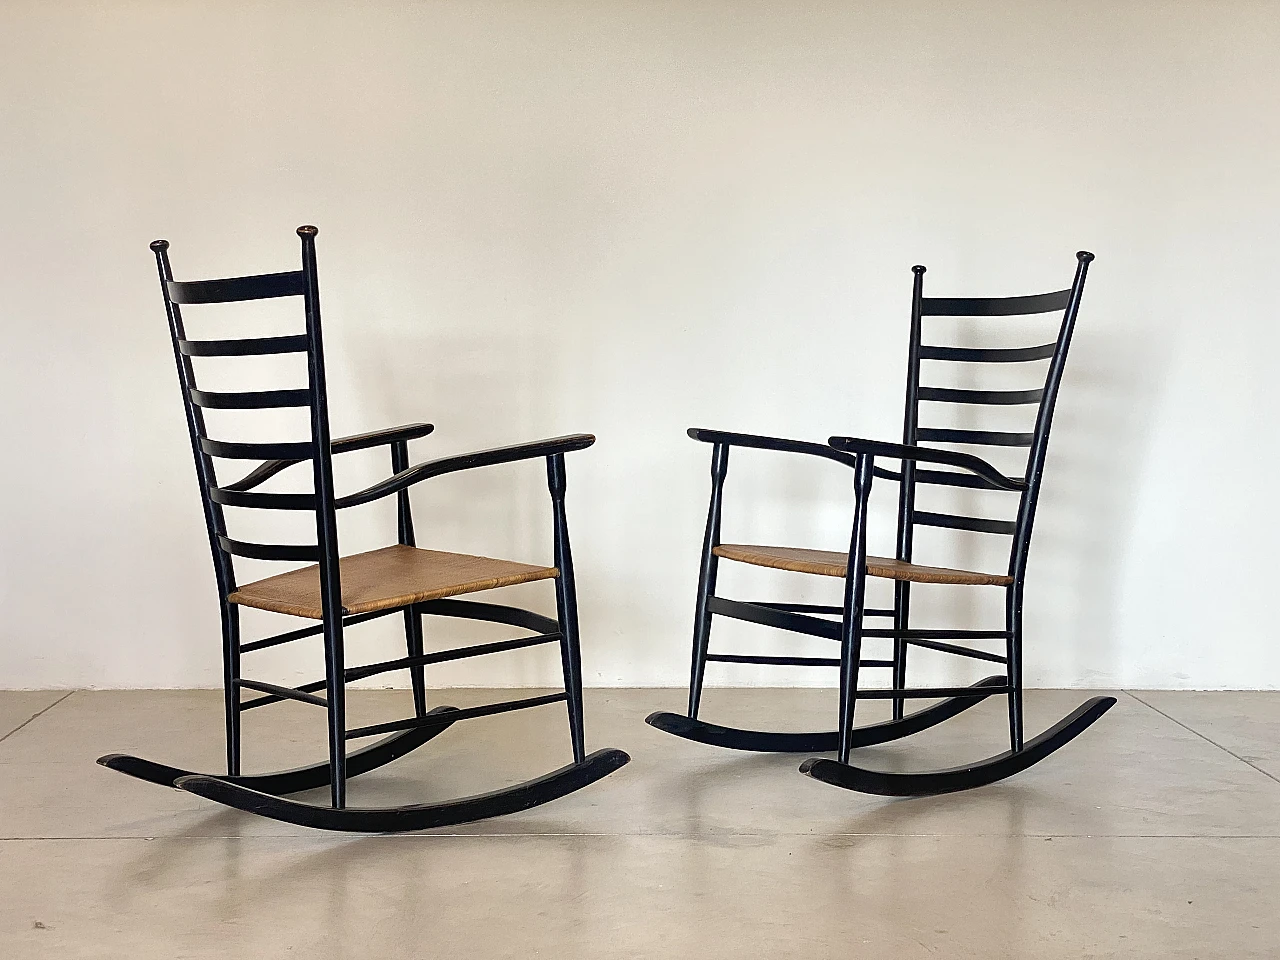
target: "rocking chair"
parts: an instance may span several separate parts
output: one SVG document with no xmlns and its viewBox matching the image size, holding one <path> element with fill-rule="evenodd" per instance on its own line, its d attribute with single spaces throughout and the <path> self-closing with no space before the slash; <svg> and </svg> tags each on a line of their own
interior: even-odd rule
<svg viewBox="0 0 1280 960">
<path fill-rule="evenodd" d="M 806 753 L 836 751 L 836 759 L 812 758 L 802 764 L 801 773 L 839 787 L 886 796 L 930 795 L 972 788 L 1005 779 L 1048 756 L 1085 730 L 1116 702 L 1112 697 L 1094 697 L 1045 732 L 1024 741 L 1022 698 L 1023 592 L 1028 553 L 1055 403 L 1092 253 L 1079 252 L 1073 286 L 1050 294 L 1008 298 L 960 299 L 923 297 L 924 266 L 915 266 L 903 444 L 833 436 L 827 445 L 693 428 L 689 437 L 712 444 L 712 487 L 695 610 L 692 664 L 687 716 L 661 711 L 646 718 L 651 725 L 683 738 L 733 749 Z M 721 543 L 721 504 L 730 448 L 737 446 L 816 456 L 853 468 L 855 501 L 849 553 Z M 839 667 L 839 723 L 835 731 L 806 733 L 766 732 L 717 725 L 698 719 L 706 662 Z M 852 748 L 893 741 L 934 726 L 994 695 L 1008 696 L 1010 749 L 996 756 L 948 769 L 916 772 L 881 772 L 850 765 Z M 720 559 L 844 579 L 842 606 L 729 600 L 715 594 Z M 1005 592 L 1005 622 L 1002 630 L 918 629 L 909 625 L 912 583 L 1000 586 Z M 1024 348 L 981 348 L 922 344 L 924 317 L 1012 317 L 1058 312 L 1063 316 L 1056 342 Z M 1007 573 L 995 574 L 923 565 L 913 561 L 913 531 L 919 525 L 1011 536 Z M 722 654 L 708 652 L 713 614 L 841 642 L 840 658 Z M 921 386 L 922 360 L 972 364 L 1019 363 L 1048 359 L 1043 389 L 994 391 Z M 1038 405 L 1031 433 L 920 427 L 920 402 L 998 405 Z M 907 688 L 907 654 L 911 646 L 1001 664 L 1005 671 L 967 687 Z M 1018 493 L 1015 520 L 1000 520 L 926 512 L 915 507 L 918 483 Z M 893 560 L 867 555 L 867 512 L 873 477 L 898 484 L 897 548 Z M 1025 474 L 1010 478 L 978 456 L 920 444 L 1028 447 Z M 857 699 L 891 699 L 891 720 L 854 727 Z M 894 606 L 889 610 L 866 606 L 867 576 L 894 580 Z M 893 682 L 889 688 L 859 688 L 861 667 L 891 668 Z M 862 659 L 863 638 L 892 638 L 892 659 Z M 906 699 L 939 700 L 925 709 L 905 715 Z M 1003 640 L 1002 654 L 960 644 Z M 890 619 L 892 628 L 865 628 L 867 617 Z M 896 471 L 877 464 L 877 458 L 901 463 Z"/>
<path fill-rule="evenodd" d="M 283 273 L 190 282 L 173 281 L 165 240 L 153 242 L 212 551 L 222 619 L 227 775 L 197 773 L 118 753 L 102 757 L 98 763 L 126 774 L 281 821 L 330 830 L 370 832 L 413 830 L 463 823 L 534 807 L 582 788 L 627 764 L 629 756 L 616 748 L 585 753 L 582 684 L 574 577 L 565 510 L 565 453 L 591 447 L 595 437 L 578 434 L 409 465 L 407 442 L 430 434 L 432 424 L 413 424 L 335 440 L 330 440 L 315 247 L 316 227 L 302 226 L 302 269 Z M 346 781 L 407 754 L 462 720 L 566 701 L 573 762 L 539 778 L 489 793 L 439 803 L 377 808 L 348 808 Z M 461 470 L 545 457 L 554 526 L 554 566 L 536 565 L 417 548 L 408 489 L 422 480 Z M 457 709 L 448 705 L 426 709 L 425 666 L 544 644 L 559 644 L 565 692 Z M 281 772 L 241 775 L 240 722 L 242 712 L 286 700 L 321 706 L 327 713 L 329 756 L 326 762 Z M 302 297 L 306 323 L 305 334 L 239 339 L 187 339 L 180 306 L 279 298 Z M 308 387 L 247 392 L 211 392 L 197 388 L 193 358 L 306 354 Z M 303 443 L 228 442 L 207 436 L 204 409 L 238 409 L 308 408 L 311 438 Z M 241 655 L 317 635 L 323 636 L 326 678 L 292 688 L 243 677 Z M 414 707 L 413 717 L 347 729 L 345 684 L 396 670 L 409 671 Z M 223 512 L 226 507 L 314 512 L 317 545 L 282 545 L 245 542 L 229 538 Z M 336 511 L 394 495 L 398 506 L 398 544 L 344 557 L 339 554 Z M 343 633 L 350 626 L 397 613 L 404 615 L 407 657 L 348 668 Z M 421 617 L 428 615 L 496 622 L 532 632 L 533 636 L 424 653 Z M 382 446 L 389 447 L 393 475 L 358 492 L 338 497 L 334 491 L 332 456 Z M 555 580 L 557 619 L 510 606 L 456 599 L 457 595 L 545 579 Z M 319 621 L 318 625 L 241 643 L 238 613 L 241 605 Z M 236 580 L 233 557 L 315 564 L 242 586 Z M 304 461 L 311 463 L 314 493 L 275 493 L 255 489 L 275 475 Z M 264 460 L 238 482 L 219 482 L 213 460 Z M 328 785 L 329 806 L 289 800 L 286 795 Z M 388 734 L 373 744 L 348 754 L 348 742 Z"/>
</svg>

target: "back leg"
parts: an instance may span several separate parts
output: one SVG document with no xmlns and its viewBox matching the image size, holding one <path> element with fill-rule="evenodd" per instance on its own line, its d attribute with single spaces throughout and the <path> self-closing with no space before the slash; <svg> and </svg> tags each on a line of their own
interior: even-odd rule
<svg viewBox="0 0 1280 960">
<path fill-rule="evenodd" d="M 404 610 L 404 616 L 407 652 L 409 657 L 419 657 L 423 655 L 423 636 L 421 614 L 411 605 Z M 419 664 L 409 668 L 416 716 L 423 717 L 426 713 L 425 665 Z"/>
<path fill-rule="evenodd" d="M 895 581 L 894 630 L 905 632 L 909 627 L 910 583 L 905 581 Z M 894 639 L 893 687 L 897 689 L 906 689 L 908 642 L 900 636 Z M 905 698 L 896 696 L 892 701 L 892 720 L 902 720 L 905 712 Z"/>
<path fill-rule="evenodd" d="M 1007 587 L 1006 618 L 1006 628 L 1009 632 L 1006 649 L 1007 663 L 1007 678 L 1010 689 L 1008 696 L 1010 739 L 1010 749 L 1014 752 L 1022 751 L 1024 742 L 1024 723 L 1022 693 L 1022 600 L 1018 584 Z"/>
<path fill-rule="evenodd" d="M 708 651 L 712 615 L 708 607 L 709 599 L 715 590 L 718 570 L 718 558 L 713 551 L 720 541 L 723 486 L 727 474 L 728 444 L 716 444 L 713 448 L 711 471 L 712 484 L 707 523 L 700 566 L 694 625 L 688 709 L 688 717 L 695 720 L 698 716 Z"/>
<path fill-rule="evenodd" d="M 233 777 L 241 775 L 241 734 L 239 693 L 240 665 L 240 639 L 238 607 L 224 601 L 222 605 L 225 731 L 228 775 Z"/>
</svg>

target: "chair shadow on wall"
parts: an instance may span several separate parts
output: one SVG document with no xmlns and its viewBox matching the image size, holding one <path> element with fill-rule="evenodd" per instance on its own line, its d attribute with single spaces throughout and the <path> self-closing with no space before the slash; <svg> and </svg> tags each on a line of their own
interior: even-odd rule
<svg viewBox="0 0 1280 960">
<path fill-rule="evenodd" d="M 1116 624 L 1125 551 L 1139 493 L 1139 474 L 1169 357 L 1139 332 L 1125 332 L 1108 322 L 1095 297 L 1086 307 L 1073 346 L 1049 450 L 1049 467 L 1031 561 L 1034 572 L 1028 592 L 1029 677 L 1034 680 L 1073 678 L 1076 686 L 1107 685 L 1122 672 Z M 441 423 L 428 444 L 467 445 L 479 439 L 501 442 L 500 429 L 539 430 L 553 421 L 554 392 L 497 333 L 462 334 L 434 332 L 426 322 L 406 336 L 344 338 L 340 352 L 360 387 L 364 419 L 380 422 L 418 416 Z M 442 545 L 536 558 L 545 550 L 537 521 L 544 508 L 537 490 L 498 471 L 472 481 L 487 485 L 477 498 L 475 488 L 445 481 L 418 496 L 425 539 Z M 767 541 L 772 531 L 760 530 L 759 515 L 741 507 L 765 496 L 786 518 L 785 537 L 810 546 L 838 545 L 845 536 L 851 495 L 842 472 L 789 458 L 758 457 L 731 482 L 747 485 L 736 493 L 738 533 Z M 583 573 L 597 588 L 583 593 L 584 608 L 606 609 L 633 622 L 663 622 L 663 614 L 643 611 L 634 593 L 613 586 L 617 578 L 584 565 Z M 988 615 L 975 591 L 940 587 L 919 597 L 922 616 L 979 627 Z M 737 582 L 795 588 L 798 601 L 818 599 L 823 587 L 812 578 L 741 567 L 734 574 Z M 981 569 L 984 559 L 980 534 L 963 535 L 951 558 L 961 567 Z M 963 682 L 965 667 L 946 657 L 933 662 L 921 655 L 920 667 L 943 683 Z M 954 513 L 981 513 L 987 491 L 947 490 Z M 688 560 L 690 593 L 697 570 L 693 529 L 679 554 Z M 890 537 L 892 504 L 872 503 L 881 523 L 881 533 Z M 548 678 L 528 669 L 508 682 L 541 685 Z M 822 419 L 830 432 L 844 432 L 849 426 L 828 414 Z M 777 643 L 749 627 L 743 642 Z M 570 522 L 575 523 L 574 493 L 570 490 Z M 540 351 L 539 343 L 522 341 L 526 350 Z M 741 671 L 725 675 L 741 680 L 752 675 Z M 689 443 L 681 436 L 672 436 L 671 444 Z M 578 512 L 578 528 L 590 522 Z"/>
<path fill-rule="evenodd" d="M 548 393 L 545 382 L 506 343 L 485 332 L 469 335 L 433 330 L 428 320 L 410 330 L 377 336 L 342 336 L 334 322 L 333 367 L 346 366 L 356 402 L 346 408 L 360 417 L 351 427 L 387 416 L 423 420 L 437 425 L 434 434 L 418 443 L 424 455 L 436 457 L 471 448 L 478 442 L 506 443 L 528 427 L 546 430 L 558 418 L 541 415 L 538 404 Z M 546 496 L 518 468 L 482 471 L 465 478 L 446 476 L 421 486 L 413 492 L 420 542 L 433 549 L 457 549 L 489 556 L 525 557 L 532 563 L 551 555 L 551 533 L 545 522 Z M 551 686 L 555 664 L 543 663 L 536 651 L 509 654 L 499 673 L 486 674 L 486 685 Z M 378 518 L 371 513 L 350 525 L 353 537 L 378 539 L 395 520 L 390 514 Z M 555 612 L 540 591 L 519 585 L 503 589 L 505 596 L 546 613 Z M 582 495 L 582 480 L 569 479 L 568 526 L 580 533 L 587 524 L 573 502 Z M 494 629 L 488 624 L 460 622 L 449 630 L 469 642 L 489 638 Z M 394 628 L 367 625 L 369 643 L 392 648 L 397 644 Z M 350 313 L 343 317 L 343 325 L 354 332 L 366 319 Z M 447 663 L 437 670 L 451 677 Z M 593 644 L 588 635 L 588 657 Z"/>
<path fill-rule="evenodd" d="M 1138 332 L 1127 333 L 1090 323 L 1088 314 L 1081 321 L 1068 365 L 1049 449 L 1047 475 L 1032 548 L 1027 605 L 1028 667 L 1031 685 L 1110 686 L 1124 673 L 1118 625 L 1126 548 L 1138 504 L 1140 475 L 1169 357 Z M 735 495 L 726 502 L 725 524 L 742 540 L 844 550 L 852 495 L 842 470 L 787 457 L 754 456 L 749 464 L 740 453 L 740 467 L 729 472 Z M 986 627 L 1001 616 L 997 605 L 986 608 L 976 591 L 944 586 L 917 590 L 921 622 Z M 734 565 L 730 574 L 735 593 L 787 589 L 789 601 L 838 603 L 838 584 L 823 584 L 816 578 Z M 999 554 L 985 550 L 984 535 L 939 531 L 926 545 L 944 545 L 948 552 L 940 562 L 966 569 L 998 569 Z M 930 507 L 972 517 L 991 507 L 990 492 L 958 488 L 943 491 Z M 726 646 L 783 652 L 774 632 L 727 623 L 720 627 Z M 926 659 L 927 651 L 917 652 L 921 671 L 934 683 L 960 683 L 978 676 L 952 658 Z M 872 534 L 881 548 L 892 548 L 893 505 L 886 496 L 872 503 Z M 771 685 L 784 675 L 741 666 L 722 676 L 750 683 L 760 676 Z M 849 429 L 827 416 L 821 422 L 831 433 Z M 787 680 L 803 682 L 810 676 L 794 668 Z M 948 425 L 971 429 L 979 424 L 960 422 Z M 691 563 L 688 577 L 691 586 L 697 571 Z"/>
</svg>

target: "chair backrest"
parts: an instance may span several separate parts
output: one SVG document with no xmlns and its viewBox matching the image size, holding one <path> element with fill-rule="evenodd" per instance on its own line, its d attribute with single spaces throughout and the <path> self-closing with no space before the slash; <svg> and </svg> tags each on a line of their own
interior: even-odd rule
<svg viewBox="0 0 1280 960">
<path fill-rule="evenodd" d="M 1019 585 L 1022 581 L 1041 483 L 1055 404 L 1092 254 L 1079 251 L 1074 279 L 1070 288 L 1040 295 L 998 298 L 936 298 L 923 296 L 924 266 L 913 266 L 914 279 L 903 444 L 929 446 L 948 444 L 1027 448 L 1027 459 L 1020 479 L 1024 482 L 1015 519 L 1003 520 L 927 512 L 916 509 L 916 485 L 922 483 L 986 489 L 995 489 L 983 479 L 970 474 L 918 468 L 914 463 L 904 463 L 900 496 L 897 556 L 910 561 L 915 526 L 934 526 L 1011 536 L 1009 573 Z M 1060 312 L 1062 318 L 1055 341 L 1027 347 L 970 347 L 937 345 L 925 330 L 928 319 L 942 317 L 973 318 L 1026 317 Z M 1049 360 L 1043 386 L 1021 390 L 982 390 L 922 385 L 923 360 L 982 365 L 1025 363 Z M 920 425 L 921 404 L 1024 406 L 1035 408 L 1034 424 L 1029 432 L 942 428 Z"/>
<path fill-rule="evenodd" d="M 159 239 L 149 245 L 155 253 L 222 603 L 237 587 L 232 557 L 286 561 L 310 561 L 320 563 L 322 601 L 326 618 L 341 609 L 334 493 L 315 247 L 316 227 L 298 227 L 302 250 L 301 269 L 280 273 L 195 281 L 174 281 L 168 255 L 169 241 Z M 229 339 L 187 339 L 182 307 L 288 297 L 301 298 L 306 331 L 295 335 Z M 280 389 L 245 392 L 212 392 L 199 389 L 192 358 L 265 356 L 280 354 L 307 354 L 308 386 L 304 389 Z M 240 442 L 209 437 L 204 410 L 288 408 L 309 408 L 310 440 L 301 442 Z M 259 544 L 229 538 L 223 510 L 224 506 L 276 510 L 304 510 L 316 513 L 316 545 Z M 290 465 L 309 460 L 313 465 L 313 494 L 259 492 L 253 488 Z M 214 460 L 264 460 L 239 481 L 219 484 Z"/>
</svg>

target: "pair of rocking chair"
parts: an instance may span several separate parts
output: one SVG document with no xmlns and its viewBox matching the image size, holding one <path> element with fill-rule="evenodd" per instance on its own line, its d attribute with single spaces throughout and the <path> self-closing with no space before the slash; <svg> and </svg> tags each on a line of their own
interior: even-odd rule
<svg viewBox="0 0 1280 960">
<path fill-rule="evenodd" d="M 222 617 L 227 774 L 204 774 L 117 753 L 98 760 L 110 769 L 278 820 L 325 829 L 368 832 L 415 830 L 462 823 L 528 809 L 582 788 L 626 765 L 630 757 L 616 748 L 586 754 L 576 593 L 565 506 L 565 454 L 592 446 L 595 437 L 577 434 L 409 465 L 407 444 L 432 432 L 430 424 L 414 424 L 335 440 L 329 432 L 314 227 L 303 226 L 301 270 L 185 283 L 173 280 L 166 241 L 153 242 L 213 556 Z M 692 437 L 712 444 L 712 494 L 700 574 L 688 715 L 652 714 L 648 723 L 682 737 L 737 749 L 837 753 L 837 759 L 809 759 L 800 769 L 816 779 L 864 792 L 902 795 L 946 792 L 993 782 L 1035 763 L 1080 733 L 1115 702 L 1097 697 L 1043 734 L 1024 742 L 1021 703 L 1022 596 L 1027 554 L 1056 394 L 1091 255 L 1081 252 L 1072 288 L 1043 296 L 994 300 L 942 300 L 922 297 L 923 267 L 916 267 L 904 444 L 896 445 L 840 437 L 824 445 L 707 430 L 690 430 Z M 404 756 L 464 719 L 565 702 L 574 762 L 541 777 L 499 791 L 441 803 L 372 808 L 347 807 L 346 780 Z M 855 510 L 849 554 L 720 543 L 722 493 L 731 446 L 745 446 L 823 457 L 854 469 Z M 544 457 L 553 517 L 553 566 L 540 566 L 416 547 L 409 487 L 442 474 Z M 697 718 L 707 661 L 840 666 L 839 729 L 829 733 L 772 733 L 722 727 Z M 878 773 L 850 765 L 851 748 L 891 740 L 928 728 L 997 693 L 1009 696 L 1011 751 L 981 763 L 929 773 Z M 471 707 L 426 706 L 425 666 L 545 644 L 559 646 L 565 691 Z M 327 715 L 329 758 L 312 766 L 265 774 L 241 774 L 241 713 L 287 700 L 321 706 Z M 930 315 L 1001 316 L 1049 312 L 1064 314 L 1057 342 L 1022 350 L 922 346 L 921 319 Z M 911 582 L 1004 586 L 1007 622 L 1003 631 L 922 630 L 909 627 Z M 845 579 L 843 606 L 743 602 L 715 596 L 717 565 L 723 559 Z M 307 326 L 303 334 L 233 339 L 188 339 L 182 307 L 283 297 L 301 297 Z M 1008 574 L 992 575 L 913 564 L 912 529 L 921 523 L 1012 536 Z M 229 357 L 305 354 L 309 378 L 306 388 L 219 393 L 198 388 L 193 358 Z M 840 659 L 710 654 L 710 619 L 717 614 L 842 642 Z M 984 363 L 1051 360 L 1044 388 L 1011 393 L 920 387 L 922 359 Z M 209 437 L 205 409 L 307 408 L 311 438 L 298 442 L 232 442 Z M 1015 434 L 920 428 L 920 401 L 1040 405 L 1033 433 Z M 315 636 L 323 637 L 325 677 L 293 688 L 244 677 L 240 668 L 243 654 Z M 345 684 L 401 669 L 409 672 L 415 713 L 401 720 L 347 728 Z M 1019 492 L 1017 519 L 1004 521 L 931 514 L 915 509 L 915 486 L 924 482 Z M 1005 664 L 1005 673 L 963 688 L 906 688 L 907 651 L 911 645 Z M 396 545 L 344 557 L 339 552 L 335 512 L 395 495 L 399 532 Z M 315 515 L 316 544 L 264 544 L 230 538 L 223 508 L 301 511 Z M 343 635 L 347 627 L 399 612 L 403 616 L 407 656 L 348 668 Z M 507 624 L 532 636 L 424 653 L 422 616 L 462 618 Z M 866 554 L 867 504 L 875 476 L 899 484 L 899 532 L 896 559 L 881 560 Z M 334 492 L 333 456 L 378 447 L 390 449 L 391 476 L 343 497 Z M 469 593 L 538 580 L 554 580 L 557 617 L 509 606 L 457 598 Z M 919 446 L 923 442 L 1028 446 L 1028 468 L 1022 478 L 1010 478 L 975 456 Z M 316 625 L 244 643 L 239 633 L 241 605 L 318 621 Z M 235 577 L 234 557 L 315 564 L 241 586 Z M 311 463 L 313 493 L 266 492 L 258 488 L 278 474 L 303 463 Z M 855 700 L 871 696 L 893 700 L 893 720 L 854 728 Z M 867 575 L 896 580 L 893 610 L 869 609 L 865 603 Z M 894 686 L 884 690 L 859 687 L 861 666 L 892 666 Z M 218 480 L 214 460 L 257 460 L 260 464 L 234 483 Z M 864 637 L 892 637 L 893 660 L 862 660 Z M 329 786 L 329 805 L 294 801 L 288 795 Z M 944 641 L 1004 640 L 1003 656 Z M 942 699 L 942 703 L 904 716 L 906 698 Z M 864 629 L 865 617 L 890 617 L 892 629 Z M 382 736 L 377 742 L 348 754 L 348 742 Z M 901 462 L 897 472 L 876 464 L 876 458 Z M 957 470 L 916 469 L 921 462 Z"/>
</svg>

